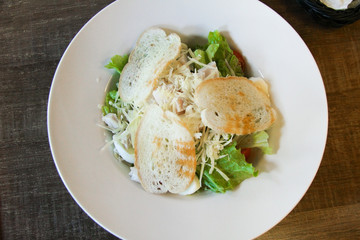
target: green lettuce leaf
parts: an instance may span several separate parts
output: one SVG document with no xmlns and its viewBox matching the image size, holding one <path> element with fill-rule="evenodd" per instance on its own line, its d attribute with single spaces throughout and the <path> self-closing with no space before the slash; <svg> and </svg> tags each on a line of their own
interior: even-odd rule
<svg viewBox="0 0 360 240">
<path fill-rule="evenodd" d="M 207 56 L 209 60 L 209 62 L 213 61 L 213 59 L 215 56 L 215 55 L 217 52 L 220 46 L 219 44 L 211 44 L 207 47 L 206 52 Z"/>
<path fill-rule="evenodd" d="M 232 51 L 225 37 L 220 34 L 216 29 L 214 32 L 209 32 L 208 37 L 208 43 L 211 44 L 219 44 L 221 49 L 221 50 L 225 51 L 232 52 Z"/>
<path fill-rule="evenodd" d="M 210 63 L 208 59 L 205 51 L 200 49 L 196 49 L 194 52 L 195 57 L 199 60 L 198 61 L 204 64 Z M 203 67 L 197 64 L 195 64 L 196 69 L 199 69 Z"/>
<path fill-rule="evenodd" d="M 110 102 L 115 102 L 116 97 L 117 93 L 118 90 L 116 88 L 115 90 L 109 91 L 106 95 L 105 99 L 105 103 L 102 107 L 102 111 L 104 116 L 108 114 L 109 113 L 117 113 L 117 111 L 115 107 L 111 106 Z"/>
<path fill-rule="evenodd" d="M 227 146 L 221 151 L 220 155 L 226 155 L 225 157 L 221 158 L 216 161 L 216 168 L 210 175 L 210 166 L 206 165 L 204 169 L 204 173 L 202 179 L 202 184 L 206 189 L 210 189 L 211 191 L 220 193 L 224 193 L 228 190 L 232 190 L 233 189 L 246 179 L 257 175 L 258 173 L 252 165 L 253 164 L 245 162 L 245 156 L 241 153 L 241 149 L 236 148 L 237 143 L 235 142 Z M 218 170 L 219 170 L 229 178 L 228 181 L 220 174 Z"/>
<path fill-rule="evenodd" d="M 111 59 L 110 61 L 105 67 L 109 69 L 113 69 L 117 71 L 117 72 L 121 74 L 121 72 L 128 61 L 128 55 L 124 55 L 122 56 L 118 55 L 114 55 Z"/>
<path fill-rule="evenodd" d="M 255 133 L 247 135 L 239 136 L 238 137 L 236 140 L 238 144 L 237 146 L 241 148 L 254 148 L 256 147 L 261 149 L 264 154 L 271 154 L 273 153 L 272 149 L 269 145 L 268 140 L 269 136 L 266 131 L 260 131 Z"/>
<path fill-rule="evenodd" d="M 208 58 L 204 58 L 206 64 L 212 61 L 215 61 L 221 76 L 225 77 L 229 75 L 232 76 L 244 76 L 244 72 L 238 59 L 234 54 L 227 41 L 225 37 L 220 34 L 216 29 L 214 32 L 210 32 L 208 36 L 208 44 L 204 46 L 198 48 L 195 52 L 198 50 L 206 49 L 205 51 Z M 198 69 L 202 66 L 194 66 Z"/>
</svg>

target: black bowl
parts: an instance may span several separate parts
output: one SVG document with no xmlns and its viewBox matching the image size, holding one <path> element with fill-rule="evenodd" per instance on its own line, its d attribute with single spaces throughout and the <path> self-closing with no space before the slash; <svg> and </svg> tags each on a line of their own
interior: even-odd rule
<svg viewBox="0 0 360 240">
<path fill-rule="evenodd" d="M 343 10 L 335 10 L 326 6 L 318 0 L 297 0 L 298 3 L 303 6 L 308 13 L 318 22 L 325 25 L 336 27 L 340 27 L 354 22 L 360 19 L 360 4 L 357 4 L 357 6 Z"/>
</svg>

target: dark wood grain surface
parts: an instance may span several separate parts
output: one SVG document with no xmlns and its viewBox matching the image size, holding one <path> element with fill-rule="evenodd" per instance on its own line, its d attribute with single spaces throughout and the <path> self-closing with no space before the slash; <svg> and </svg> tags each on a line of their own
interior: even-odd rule
<svg viewBox="0 0 360 240">
<path fill-rule="evenodd" d="M 0 238 L 8 240 L 17 239 L 117 239 L 90 219 L 77 205 L 65 188 L 56 170 L 49 148 L 46 125 L 47 103 L 52 78 L 59 60 L 70 41 L 82 26 L 95 14 L 112 1 L 102 0 L 49 0 L 45 1 L 35 0 L 0 0 L 0 193 Z M 315 179 L 304 197 L 291 213 L 276 226 L 258 239 L 262 240 L 299 239 L 360 239 L 360 72 L 360 21 L 340 28 L 327 27 L 318 24 L 293 0 L 262 0 L 290 23 L 303 39 L 312 53 L 320 69 L 325 85 L 329 108 L 329 127 L 328 138 L 323 160 Z"/>
</svg>

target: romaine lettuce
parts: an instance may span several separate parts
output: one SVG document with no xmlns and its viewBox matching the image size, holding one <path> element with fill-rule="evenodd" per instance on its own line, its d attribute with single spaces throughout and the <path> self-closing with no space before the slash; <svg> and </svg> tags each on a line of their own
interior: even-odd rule
<svg viewBox="0 0 360 240">
<path fill-rule="evenodd" d="M 118 55 L 114 55 L 111 59 L 110 61 L 105 67 L 109 69 L 113 69 L 117 72 L 113 75 L 118 77 L 118 75 L 122 73 L 121 72 L 128 61 L 128 55 L 124 55 L 122 56 Z M 102 107 L 102 111 L 104 116 L 108 114 L 109 113 L 117 113 L 117 111 L 115 107 L 110 104 L 110 102 L 115 102 L 118 90 L 116 84 L 116 88 L 113 90 L 109 91 L 106 95 L 105 99 L 105 103 Z"/>
<path fill-rule="evenodd" d="M 269 145 L 268 140 L 269 136 L 266 131 L 260 131 L 252 134 L 240 136 L 237 137 L 236 140 L 238 143 L 238 145 L 237 146 L 241 148 L 253 148 L 257 147 L 261 149 L 264 154 L 272 154 L 272 149 Z"/>
<path fill-rule="evenodd" d="M 221 76 L 225 77 L 228 76 L 243 76 L 244 74 L 243 70 L 240 63 L 238 59 L 234 54 L 227 41 L 225 37 L 221 35 L 218 31 L 214 31 L 209 33 L 208 38 L 208 42 L 205 46 L 199 47 L 194 51 L 195 56 L 200 57 L 200 61 L 207 64 L 212 61 L 215 61 Z M 198 69 L 202 66 L 194 66 Z M 204 55 L 204 50 L 205 48 L 206 58 Z M 201 55 L 198 54 L 201 53 Z"/>
<path fill-rule="evenodd" d="M 117 72 L 121 74 L 121 72 L 128 61 L 128 55 L 124 55 L 122 56 L 118 55 L 114 55 L 111 59 L 110 61 L 105 67 L 109 69 L 113 69 L 117 71 Z"/>
<path fill-rule="evenodd" d="M 117 111 L 115 107 L 111 106 L 110 102 L 115 102 L 117 91 L 117 89 L 110 91 L 106 94 L 105 101 L 105 105 L 102 106 L 102 111 L 104 116 L 108 114 L 109 113 L 117 113 Z"/>
<path fill-rule="evenodd" d="M 220 155 L 224 156 L 216 161 L 216 168 L 210 175 L 210 166 L 206 165 L 204 171 L 202 181 L 202 185 L 207 189 L 209 189 L 214 192 L 224 193 L 228 190 L 232 190 L 237 186 L 244 180 L 253 176 L 257 176 L 258 173 L 252 165 L 251 163 L 247 163 L 243 154 L 241 154 L 241 149 L 236 148 L 237 143 L 233 141 L 233 143 L 227 146 L 221 151 Z M 223 177 L 219 172 L 220 171 L 228 177 L 228 180 Z"/>
</svg>

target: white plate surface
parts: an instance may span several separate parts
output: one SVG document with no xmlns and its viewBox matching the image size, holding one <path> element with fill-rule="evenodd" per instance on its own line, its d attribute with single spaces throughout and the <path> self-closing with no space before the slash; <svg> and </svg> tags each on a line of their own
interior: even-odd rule
<svg viewBox="0 0 360 240">
<path fill-rule="evenodd" d="M 302 40 L 289 24 L 268 7 L 256 0 L 245 0 L 213 1 L 203 0 L 161 1 L 120 0 L 109 5 L 88 22 L 75 37 L 62 57 L 54 77 L 48 102 L 48 127 L 49 139 L 54 160 L 60 176 L 70 193 L 83 210 L 99 224 L 116 236 L 129 240 L 152 239 L 250 239 L 259 236 L 277 224 L 295 207 L 309 187 L 319 167 L 326 142 L 328 117 L 326 96 L 321 76 L 312 55 Z M 246 180 L 235 191 L 224 194 L 206 194 L 190 196 L 156 195 L 147 193 L 136 183 L 129 180 L 127 167 L 117 164 L 109 149 L 102 150 L 105 140 L 104 130 L 97 126 L 101 118 L 101 113 L 97 106 L 103 102 L 105 91 L 111 72 L 103 67 L 112 55 L 129 53 L 141 33 L 150 26 L 158 26 L 179 33 L 185 42 L 207 37 L 208 32 L 217 29 L 230 39 L 231 45 L 242 51 L 254 75 L 262 76 L 269 81 L 272 100 L 279 113 L 279 119 L 271 131 L 270 142 L 277 154 L 263 157 L 257 166 L 261 172 L 258 177 Z"/>
</svg>

